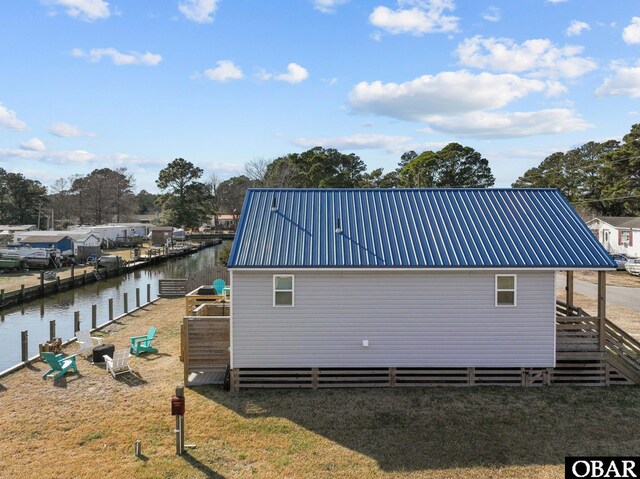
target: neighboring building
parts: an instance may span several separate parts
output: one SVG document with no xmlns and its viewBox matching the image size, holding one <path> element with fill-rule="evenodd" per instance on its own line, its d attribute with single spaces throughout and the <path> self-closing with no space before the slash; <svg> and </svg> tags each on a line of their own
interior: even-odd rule
<svg viewBox="0 0 640 479">
<path fill-rule="evenodd" d="M 635 258 L 640 257 L 640 217 L 607 217 L 603 216 L 594 218 L 586 223 L 595 236 L 608 252 L 612 254 L 624 254 L 631 258 Z"/>
<path fill-rule="evenodd" d="M 232 294 L 230 359 L 232 374 L 254 368 L 546 368 L 556 366 L 556 272 L 562 270 L 612 270 L 616 265 L 560 193 L 553 189 L 249 189 L 229 261 Z"/>
<path fill-rule="evenodd" d="M 74 247 L 74 243 L 71 237 L 67 235 L 55 234 L 48 235 L 43 235 L 23 236 L 19 241 L 20 244 L 29 246 L 33 248 L 54 248 L 59 250 L 64 254 L 73 254 Z"/>
<path fill-rule="evenodd" d="M 37 230 L 37 225 L 0 225 L 0 233 L 11 233 L 22 232 L 33 231 Z"/>
<path fill-rule="evenodd" d="M 238 217 L 235 215 L 222 214 L 224 215 L 218 215 L 214 217 L 214 229 L 231 230 L 236 230 L 238 222 Z"/>
<path fill-rule="evenodd" d="M 174 228 L 170 226 L 166 227 L 152 227 L 150 234 L 151 242 L 154 245 L 165 245 L 169 244 L 173 242 L 173 234 Z"/>
<path fill-rule="evenodd" d="M 149 233 L 152 225 L 140 223 L 110 223 L 112 224 L 97 225 L 91 226 L 87 225 L 70 227 L 69 230 L 88 233 L 90 232 L 99 235 L 102 240 L 102 246 L 106 248 L 113 248 L 122 245 L 130 245 L 142 243 Z"/>
<path fill-rule="evenodd" d="M 99 235 L 95 233 L 72 233 L 68 235 L 74 240 L 74 254 L 79 262 L 85 261 L 90 255 L 94 255 L 98 258 L 101 254 L 101 245 L 102 241 Z"/>
</svg>

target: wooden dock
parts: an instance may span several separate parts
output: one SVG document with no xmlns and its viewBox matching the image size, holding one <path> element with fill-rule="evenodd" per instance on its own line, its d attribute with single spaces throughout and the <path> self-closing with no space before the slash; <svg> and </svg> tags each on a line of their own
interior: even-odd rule
<svg viewBox="0 0 640 479">
<path fill-rule="evenodd" d="M 191 247 L 183 248 L 156 248 L 149 254 L 130 261 L 123 261 L 113 266 L 96 268 L 95 272 L 87 272 L 77 275 L 72 272 L 70 278 L 58 278 L 54 281 L 45 281 L 41 274 L 40 284 L 27 287 L 22 284 L 20 289 L 15 289 L 10 291 L 0 290 L 0 310 L 6 308 L 24 303 L 96 282 L 105 279 L 125 274 L 129 272 L 164 262 L 169 259 L 191 255 L 202 249 L 221 244 L 222 240 L 218 239 L 209 239 Z"/>
</svg>

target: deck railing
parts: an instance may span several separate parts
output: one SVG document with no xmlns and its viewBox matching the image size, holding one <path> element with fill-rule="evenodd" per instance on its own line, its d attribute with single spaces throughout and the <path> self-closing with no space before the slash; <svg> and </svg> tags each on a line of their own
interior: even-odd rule
<svg viewBox="0 0 640 479">
<path fill-rule="evenodd" d="M 558 351 L 598 351 L 599 318 L 590 316 L 581 308 L 557 300 L 556 307 L 557 314 L 556 321 L 556 343 Z M 610 364 L 636 383 L 640 383 L 640 342 L 610 320 L 605 319 L 605 347 L 607 354 L 607 359 Z"/>
</svg>

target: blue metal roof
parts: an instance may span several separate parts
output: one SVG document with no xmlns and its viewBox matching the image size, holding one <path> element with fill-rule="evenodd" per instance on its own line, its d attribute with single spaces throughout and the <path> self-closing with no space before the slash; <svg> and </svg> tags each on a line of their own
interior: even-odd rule
<svg viewBox="0 0 640 479">
<path fill-rule="evenodd" d="M 616 266 L 605 250 L 557 189 L 250 189 L 247 193 L 229 262 L 231 268 L 504 268 L 512 267 L 551 268 L 607 268 Z"/>
</svg>

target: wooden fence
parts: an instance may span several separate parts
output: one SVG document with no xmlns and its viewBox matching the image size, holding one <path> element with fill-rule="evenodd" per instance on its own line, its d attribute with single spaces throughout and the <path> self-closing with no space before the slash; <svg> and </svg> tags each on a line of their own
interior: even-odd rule
<svg viewBox="0 0 640 479">
<path fill-rule="evenodd" d="M 179 297 L 185 296 L 186 292 L 186 279 L 159 279 L 159 296 L 164 298 Z"/>
<path fill-rule="evenodd" d="M 230 282 L 228 269 L 225 267 L 209 267 L 192 274 L 186 278 L 166 279 L 159 280 L 159 296 L 164 297 L 179 297 L 187 295 L 190 292 L 203 285 L 211 285 L 215 279 L 224 279 L 227 284 Z"/>
<path fill-rule="evenodd" d="M 230 283 L 230 277 L 227 267 L 211 267 L 205 268 L 188 276 L 187 280 L 186 289 L 187 292 L 191 291 L 202 285 L 211 285 L 215 279 L 223 279 L 227 285 Z"/>
<path fill-rule="evenodd" d="M 230 327 L 229 316 L 189 316 L 183 318 L 181 329 L 181 358 L 184 364 L 184 384 L 188 386 L 207 384 L 222 384 L 230 361 Z"/>
</svg>

